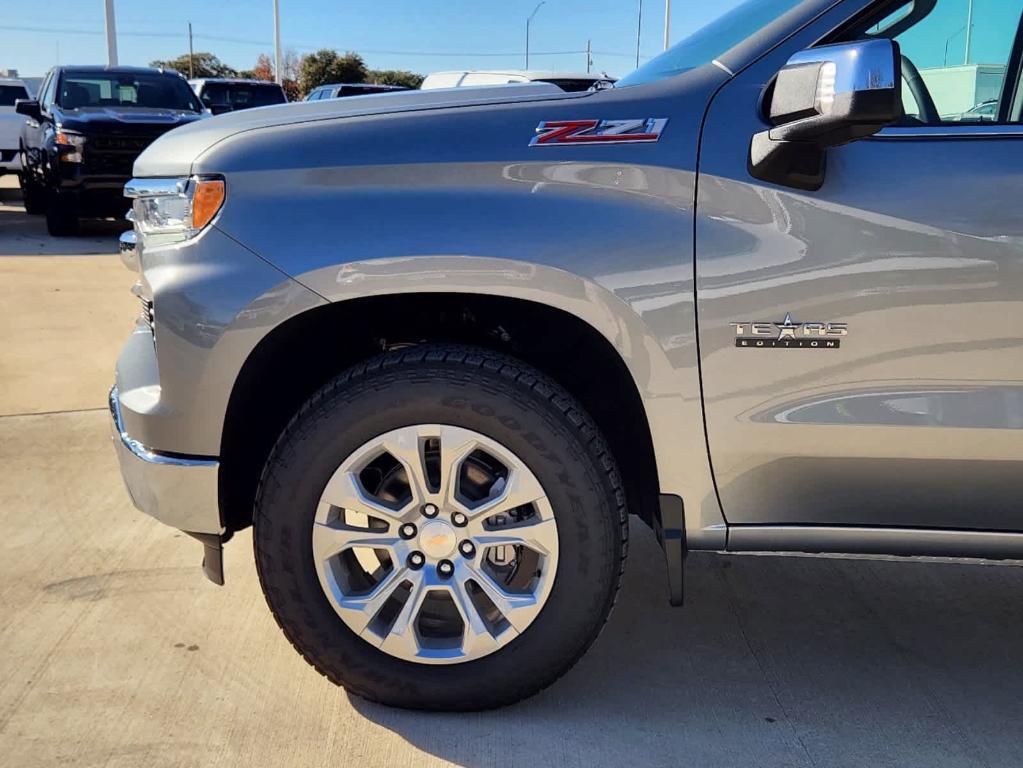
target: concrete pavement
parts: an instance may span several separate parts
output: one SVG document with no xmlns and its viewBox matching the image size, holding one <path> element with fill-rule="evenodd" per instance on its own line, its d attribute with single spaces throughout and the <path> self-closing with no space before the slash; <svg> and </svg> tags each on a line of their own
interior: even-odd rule
<svg viewBox="0 0 1023 768">
<path fill-rule="evenodd" d="M 104 766 L 577 766 L 1019 766 L 1022 741 L 1017 723 L 1023 720 L 1023 569 L 1006 565 L 790 557 L 693 555 L 688 562 L 686 608 L 668 608 L 661 557 L 648 530 L 636 524 L 624 588 L 610 623 L 592 651 L 563 680 L 536 698 L 498 712 L 464 715 L 397 712 L 352 698 L 320 677 L 293 651 L 270 617 L 256 580 L 247 533 L 226 546 L 227 587 L 217 588 L 202 578 L 198 544 L 136 513 L 122 488 L 108 440 L 104 399 L 116 353 L 137 312 L 128 274 L 116 261 L 113 232 L 104 227 L 73 243 L 46 239 L 40 219 L 24 217 L 10 201 L 0 206 L 0 599 L 0 764 L 26 768 L 51 765 Z"/>
</svg>

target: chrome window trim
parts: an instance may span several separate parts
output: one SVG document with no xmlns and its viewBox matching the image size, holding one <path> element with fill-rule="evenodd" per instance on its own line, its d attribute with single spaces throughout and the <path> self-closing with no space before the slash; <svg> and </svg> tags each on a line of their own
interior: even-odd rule
<svg viewBox="0 0 1023 768">
<path fill-rule="evenodd" d="M 124 186 L 124 196 L 133 199 L 141 197 L 147 197 L 181 195 L 185 193 L 189 180 L 185 178 L 151 178 L 133 179 Z"/>
<path fill-rule="evenodd" d="M 177 457 L 151 451 L 139 442 L 128 435 L 124 428 L 120 405 L 118 388 L 114 386 L 109 393 L 109 407 L 115 430 L 124 446 L 136 457 L 149 464 L 171 465 L 193 467 L 216 467 L 220 464 L 217 460 Z"/>
<path fill-rule="evenodd" d="M 1019 125 L 996 124 L 986 125 L 956 125 L 951 124 L 940 126 L 891 126 L 883 129 L 870 139 L 894 140 L 905 139 L 984 139 L 1005 138 L 1023 138 L 1023 124 Z"/>
</svg>

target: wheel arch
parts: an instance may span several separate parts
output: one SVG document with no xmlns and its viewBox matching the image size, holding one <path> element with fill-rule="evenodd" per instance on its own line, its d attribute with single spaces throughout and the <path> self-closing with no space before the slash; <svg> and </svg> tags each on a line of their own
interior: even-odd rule
<svg viewBox="0 0 1023 768">
<path fill-rule="evenodd" d="M 686 501 L 686 540 L 695 548 L 723 548 L 724 523 L 713 487 L 703 426 L 694 346 L 672 352 L 628 302 L 593 280 L 549 266 L 505 259 L 459 256 L 418 256 L 335 265 L 294 277 L 329 302 L 289 317 L 265 334 L 248 354 L 235 379 L 225 412 L 221 443 L 221 511 L 229 532 L 247 526 L 260 470 L 277 436 L 298 407 L 320 386 L 349 365 L 397 345 L 434 341 L 472 343 L 511 354 L 551 375 L 578 398 L 602 428 L 622 466 L 631 511 L 650 524 L 658 518 L 659 494 L 674 494 Z M 253 408 L 259 408 L 261 433 L 254 436 L 246 425 Z"/>
<path fill-rule="evenodd" d="M 577 398 L 600 425 L 622 467 L 631 510 L 650 524 L 656 512 L 659 484 L 652 436 L 640 393 L 625 361 L 609 341 L 588 324 L 565 310 L 517 298 L 438 292 L 407 295 L 394 294 L 357 298 L 308 310 L 275 327 L 249 355 L 234 385 L 225 417 L 221 449 L 221 507 L 225 525 L 232 532 L 248 525 L 258 474 L 277 436 L 300 405 L 320 386 L 342 370 L 385 349 L 426 342 L 463 342 L 510 354 L 552 376 Z M 533 336 L 546 329 L 545 342 Z"/>
<path fill-rule="evenodd" d="M 654 440 L 641 389 L 650 385 L 653 371 L 661 366 L 650 360 L 651 348 L 627 328 L 604 301 L 619 301 L 602 289 L 578 287 L 577 301 L 603 319 L 603 331 L 568 308 L 533 298 L 471 291 L 376 292 L 342 299 L 298 313 L 269 331 L 249 354 L 234 383 L 224 419 L 221 447 L 221 508 L 225 526 L 230 532 L 248 525 L 258 476 L 277 436 L 300 405 L 316 389 L 345 368 L 386 348 L 431 341 L 463 342 L 509 353 L 551 375 L 580 400 L 602 428 L 622 466 L 631 510 L 650 524 L 655 517 L 660 485 Z"/>
</svg>

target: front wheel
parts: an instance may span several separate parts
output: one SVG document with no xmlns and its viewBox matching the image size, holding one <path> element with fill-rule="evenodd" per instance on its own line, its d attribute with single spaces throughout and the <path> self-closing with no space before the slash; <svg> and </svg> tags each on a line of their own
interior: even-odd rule
<svg viewBox="0 0 1023 768">
<path fill-rule="evenodd" d="M 315 394 L 288 425 L 268 460 L 256 499 L 254 544 L 261 585 L 277 621 L 296 648 L 324 675 L 361 697 L 400 707 L 457 710 L 493 708 L 528 697 L 553 682 L 573 665 L 595 639 L 610 612 L 619 585 L 625 553 L 626 519 L 624 496 L 615 463 L 596 426 L 569 394 L 537 371 L 512 358 L 476 348 L 426 345 L 386 354 L 350 369 Z"/>
<path fill-rule="evenodd" d="M 26 213 L 30 215 L 36 215 L 43 214 L 46 209 L 46 188 L 38 184 L 33 180 L 31 168 L 28 162 L 28 156 L 22 147 L 20 151 L 21 169 L 19 176 L 19 182 L 22 192 L 23 203 Z"/>
<path fill-rule="evenodd" d="M 75 200 L 70 196 L 51 190 L 47 197 L 45 212 L 47 229 L 50 235 L 56 237 L 73 236 L 77 234 L 79 230 L 78 210 Z"/>
</svg>

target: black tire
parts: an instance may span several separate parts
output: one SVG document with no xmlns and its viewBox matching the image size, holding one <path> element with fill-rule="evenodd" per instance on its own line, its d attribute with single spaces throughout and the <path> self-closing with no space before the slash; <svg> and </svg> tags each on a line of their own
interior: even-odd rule
<svg viewBox="0 0 1023 768">
<path fill-rule="evenodd" d="M 47 195 L 46 207 L 45 211 L 47 230 L 51 236 L 56 237 L 75 236 L 79 230 L 79 222 L 77 206 L 74 200 L 68 196 L 52 190 Z"/>
<path fill-rule="evenodd" d="M 613 457 L 593 421 L 567 392 L 535 369 L 511 357 L 470 346 L 424 345 L 384 354 L 349 369 L 314 394 L 287 426 L 268 459 L 258 490 L 254 518 L 254 548 L 261 586 L 276 620 L 297 650 L 324 676 L 359 697 L 401 708 L 445 710 L 481 710 L 507 705 L 532 695 L 559 679 L 586 651 L 606 622 L 619 588 L 628 541 L 625 497 Z M 524 461 L 544 486 L 557 520 L 560 553 L 557 574 L 544 609 L 522 634 L 491 655 L 455 665 L 420 665 L 386 654 L 351 632 L 325 597 L 314 568 L 311 543 L 312 523 L 322 489 L 341 462 L 362 445 L 387 431 L 418 423 L 450 424 L 472 429 L 500 442 Z"/>
<path fill-rule="evenodd" d="M 19 181 L 22 192 L 23 205 L 27 214 L 34 215 L 39 215 L 44 213 L 46 209 L 46 199 L 45 190 L 32 182 L 27 173 L 23 173 L 19 175 Z"/>
</svg>

